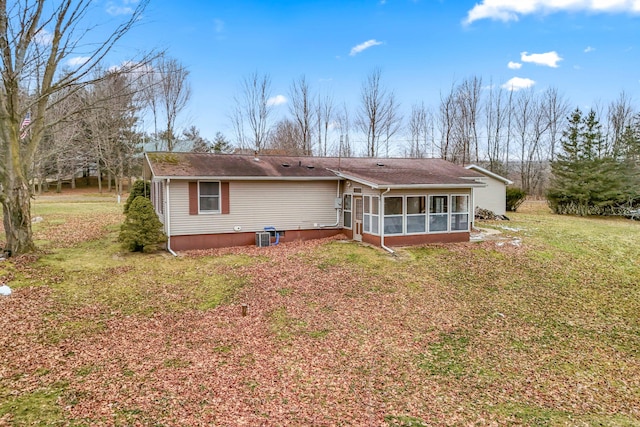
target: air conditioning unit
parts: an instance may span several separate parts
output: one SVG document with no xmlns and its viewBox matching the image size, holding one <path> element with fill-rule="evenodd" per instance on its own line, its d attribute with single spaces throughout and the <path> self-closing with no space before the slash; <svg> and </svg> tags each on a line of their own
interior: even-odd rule
<svg viewBox="0 0 640 427">
<path fill-rule="evenodd" d="M 271 234 L 268 232 L 256 232 L 256 246 L 261 247 L 265 247 L 270 246 Z"/>
</svg>

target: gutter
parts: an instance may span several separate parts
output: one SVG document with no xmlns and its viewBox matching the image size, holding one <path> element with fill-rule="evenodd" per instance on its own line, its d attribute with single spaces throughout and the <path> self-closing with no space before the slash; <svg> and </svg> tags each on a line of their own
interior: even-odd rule
<svg viewBox="0 0 640 427">
<path fill-rule="evenodd" d="M 178 255 L 171 249 L 171 239 L 170 224 L 171 220 L 170 209 L 170 179 L 167 178 L 166 183 L 167 181 L 166 192 L 166 211 L 165 220 L 167 231 L 167 251 L 175 257 Z"/>
<path fill-rule="evenodd" d="M 318 224 L 317 227 L 321 228 L 332 227 L 336 227 L 339 225 L 340 221 L 340 215 L 341 209 L 340 207 L 336 207 L 336 222 L 333 224 Z M 341 181 L 337 181 L 337 189 L 336 198 L 340 198 L 340 185 Z"/>
<path fill-rule="evenodd" d="M 395 254 L 395 251 L 388 247 L 384 245 L 384 195 L 391 191 L 391 188 L 387 188 L 387 190 L 382 193 L 381 192 L 380 201 L 381 206 L 380 207 L 379 212 L 381 212 L 379 221 L 381 221 L 380 233 L 381 239 L 381 247 L 387 251 L 392 254 Z"/>
</svg>

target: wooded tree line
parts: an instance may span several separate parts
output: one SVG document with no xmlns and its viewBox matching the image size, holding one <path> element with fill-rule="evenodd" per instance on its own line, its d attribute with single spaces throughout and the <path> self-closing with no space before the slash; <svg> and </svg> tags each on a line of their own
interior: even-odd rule
<svg viewBox="0 0 640 427">
<path fill-rule="evenodd" d="M 59 115 L 56 125 L 48 128 L 34 165 L 34 183 L 56 178 L 59 186 L 62 178 L 71 176 L 83 169 L 105 175 L 110 190 L 112 179 L 118 191 L 124 178 L 139 174 L 139 156 L 143 150 L 214 152 L 238 151 L 311 156 L 438 157 L 463 165 L 478 163 L 494 172 L 511 178 L 529 194 L 543 195 L 549 184 L 550 164 L 563 149 L 559 141 L 569 122 L 570 102 L 555 89 L 511 91 L 473 77 L 452 85 L 447 92 L 441 94 L 437 108 L 427 106 L 424 101 L 412 105 L 406 116 L 393 91 L 384 85 L 380 68 L 373 70 L 362 83 L 359 104 L 354 110 L 344 103 L 339 106 L 331 94 L 314 91 L 304 75 L 292 80 L 287 96 L 287 114 L 276 119 L 270 77 L 256 72 L 242 79 L 229 116 L 233 131 L 233 143 L 219 131 L 212 141 L 203 137 L 197 127 L 192 125 L 179 132 L 176 118 L 187 106 L 190 98 L 189 73 L 177 60 L 161 55 L 134 70 L 96 69 L 94 82 L 68 96 L 65 90 L 58 94 L 60 102 L 52 102 L 51 116 Z M 625 128 L 633 125 L 636 113 L 630 100 L 623 91 L 618 98 L 594 114 L 604 117 L 602 132 L 606 144 L 613 147 L 622 136 Z M 152 131 L 145 134 L 142 120 L 152 121 Z"/>
<path fill-rule="evenodd" d="M 551 163 L 562 150 L 560 138 L 568 125 L 571 103 L 554 87 L 541 92 L 530 89 L 517 91 L 498 86 L 474 76 L 452 84 L 448 91 L 441 93 L 438 105 L 433 108 L 422 101 L 413 104 L 406 113 L 394 92 L 384 84 L 381 69 L 375 69 L 366 77 L 361 86 L 359 104 L 354 108 L 336 102 L 330 94 L 314 91 L 304 75 L 293 80 L 288 91 L 288 115 L 275 121 L 270 76 L 255 73 L 244 79 L 230 115 L 234 130 L 236 147 L 252 151 L 299 155 L 392 157 L 439 157 L 463 165 L 478 163 L 498 174 L 510 177 L 529 194 L 543 195 L 548 185 Z M 596 116 L 601 118 L 603 139 L 608 146 L 616 145 L 626 128 L 635 125 L 634 118 L 638 114 L 628 96 L 623 91 L 616 100 L 594 109 Z"/>
</svg>

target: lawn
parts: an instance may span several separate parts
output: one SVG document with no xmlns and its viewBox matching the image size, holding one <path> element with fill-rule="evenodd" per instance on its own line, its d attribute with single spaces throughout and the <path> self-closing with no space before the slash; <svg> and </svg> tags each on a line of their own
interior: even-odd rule
<svg viewBox="0 0 640 427">
<path fill-rule="evenodd" d="M 403 248 L 394 257 L 382 250 L 337 239 L 282 244 L 268 248 L 253 247 L 182 253 L 176 259 L 165 252 L 147 255 L 122 252 L 116 241 L 121 212 L 113 197 L 82 197 L 71 198 L 41 197 L 34 202 L 34 215 L 43 219 L 33 227 L 40 253 L 0 262 L 0 275 L 15 292 L 0 299 L 0 425 L 85 426 L 103 425 L 348 426 L 519 425 L 640 426 L 640 222 L 621 219 L 561 217 L 550 214 L 543 204 L 528 203 L 507 222 L 484 222 L 482 226 L 500 230 L 502 234 L 482 242 Z"/>
</svg>

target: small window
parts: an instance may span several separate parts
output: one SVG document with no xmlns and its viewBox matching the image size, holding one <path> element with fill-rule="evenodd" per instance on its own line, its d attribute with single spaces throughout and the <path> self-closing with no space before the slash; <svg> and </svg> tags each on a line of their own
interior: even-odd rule
<svg viewBox="0 0 640 427">
<path fill-rule="evenodd" d="M 199 182 L 199 213 L 213 213 L 220 212 L 220 182 Z"/>
<path fill-rule="evenodd" d="M 379 196 L 372 196 L 371 201 L 371 230 L 372 234 L 379 234 L 379 204 L 380 200 Z"/>
<path fill-rule="evenodd" d="M 371 197 L 369 196 L 363 196 L 363 207 L 364 211 L 363 220 L 363 230 L 366 234 L 371 232 L 371 209 L 370 205 L 371 201 Z"/>
<path fill-rule="evenodd" d="M 352 197 L 349 193 L 344 195 L 343 208 L 343 226 L 350 229 L 352 226 L 352 211 L 351 213 L 352 205 Z"/>
</svg>

